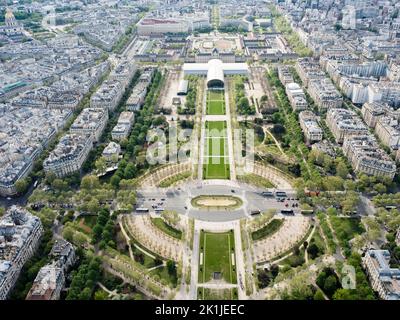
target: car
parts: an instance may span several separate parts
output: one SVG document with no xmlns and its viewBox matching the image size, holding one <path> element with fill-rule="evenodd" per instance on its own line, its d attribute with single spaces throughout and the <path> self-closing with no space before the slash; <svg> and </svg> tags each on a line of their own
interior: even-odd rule
<svg viewBox="0 0 400 320">
<path fill-rule="evenodd" d="M 287 203 L 286 202 L 285 207 L 288 207 L 290 205 Z"/>
<path fill-rule="evenodd" d="M 235 190 L 232 189 L 231 192 L 234 193 L 235 193 Z"/>
<path fill-rule="evenodd" d="M 165 198 L 162 198 L 161 201 L 165 201 Z"/>
</svg>

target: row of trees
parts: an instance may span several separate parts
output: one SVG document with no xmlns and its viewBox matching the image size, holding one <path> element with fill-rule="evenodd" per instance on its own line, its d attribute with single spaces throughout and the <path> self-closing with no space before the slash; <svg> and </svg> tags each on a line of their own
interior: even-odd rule
<svg viewBox="0 0 400 320">
<path fill-rule="evenodd" d="M 250 105 L 250 103 L 248 99 L 245 94 L 245 90 L 244 81 L 247 81 L 247 78 L 241 76 L 236 78 L 235 85 L 235 100 L 237 109 L 239 114 L 244 115 L 254 115 L 255 113 L 255 107 L 254 105 Z"/>
<path fill-rule="evenodd" d="M 152 84 L 146 97 L 143 107 L 136 118 L 136 121 L 125 147 L 126 147 L 126 152 L 123 160 L 120 161 L 118 168 L 110 180 L 111 185 L 117 189 L 119 186 L 122 179 L 131 179 L 137 176 L 140 170 L 148 168 L 148 163 L 146 162 L 145 155 L 141 154 L 145 149 L 145 145 L 148 131 L 153 122 L 154 104 L 158 97 L 158 91 L 162 78 L 160 71 L 156 71 L 152 81 Z"/>
<path fill-rule="evenodd" d="M 89 300 L 92 298 L 93 292 L 96 286 L 97 281 L 101 278 L 101 261 L 99 257 L 86 257 L 77 270 L 71 273 L 72 281 L 66 299 L 69 300 Z"/>
<path fill-rule="evenodd" d="M 180 106 L 178 106 L 178 111 L 177 109 L 178 114 L 188 114 L 192 115 L 195 114 L 196 110 L 197 90 L 198 81 L 198 77 L 194 76 L 189 76 L 188 79 L 188 89 L 186 97 L 185 107 L 183 108 Z"/>
<path fill-rule="evenodd" d="M 107 245 L 115 249 L 114 235 L 115 221 L 116 215 L 110 216 L 110 213 L 108 209 L 102 208 L 99 212 L 96 222 L 95 226 L 93 228 L 93 236 L 92 241 L 95 245 L 95 243 L 99 243 L 99 248 L 102 249 L 106 248 Z"/>
</svg>

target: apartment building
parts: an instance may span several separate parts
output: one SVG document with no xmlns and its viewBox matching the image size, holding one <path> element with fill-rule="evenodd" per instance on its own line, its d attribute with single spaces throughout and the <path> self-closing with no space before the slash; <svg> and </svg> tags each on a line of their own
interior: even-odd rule
<svg viewBox="0 0 400 320">
<path fill-rule="evenodd" d="M 380 298 L 384 300 L 400 300 L 400 268 L 390 268 L 390 252 L 387 250 L 368 250 L 362 260 L 362 264 L 366 271 L 369 277 L 369 280 L 373 289 L 377 292 Z"/>
<path fill-rule="evenodd" d="M 123 61 L 119 63 L 117 67 L 110 73 L 109 80 L 118 81 L 122 84 L 123 90 L 124 92 L 128 86 L 134 75 L 137 70 L 137 65 L 131 61 L 127 60 L 123 60 Z"/>
<path fill-rule="evenodd" d="M 375 138 L 372 135 L 366 134 L 365 135 L 351 136 L 346 136 L 343 145 L 343 151 L 352 165 L 354 171 L 367 174 L 368 175 L 393 179 L 396 173 L 396 167 L 395 163 L 379 146 Z"/>
<path fill-rule="evenodd" d="M 103 82 L 99 89 L 92 95 L 90 102 L 90 108 L 103 108 L 112 111 L 117 107 L 121 99 L 124 92 L 124 85 L 121 81 L 117 80 L 110 80 L 110 79 Z"/>
<path fill-rule="evenodd" d="M 67 241 L 63 239 L 56 239 L 51 250 L 49 255 L 53 258 L 53 260 L 59 261 L 60 265 L 61 264 L 64 271 L 65 272 L 72 267 L 76 260 L 76 257 L 75 250 L 72 244 Z"/>
<path fill-rule="evenodd" d="M 112 141 L 103 149 L 102 156 L 106 159 L 104 160 L 112 162 L 114 158 L 118 159 L 119 155 L 120 155 L 121 149 L 120 145 Z"/>
<path fill-rule="evenodd" d="M 118 120 L 116 125 L 113 129 L 111 133 L 112 137 L 112 139 L 117 140 L 119 141 L 128 137 L 134 121 L 134 113 L 132 112 L 127 111 L 121 113 Z"/>
<path fill-rule="evenodd" d="M 27 295 L 26 300 L 59 300 L 60 298 L 61 292 L 64 287 L 66 278 L 66 274 L 75 262 L 76 260 L 75 250 L 72 244 L 63 239 L 56 239 L 49 255 L 52 259 L 51 262 L 40 269 L 36 277 L 30 290 Z"/>
<path fill-rule="evenodd" d="M 55 260 L 51 263 L 46 265 L 40 269 L 33 283 L 31 288 L 28 293 L 26 300 L 59 300 L 63 288 L 65 283 L 65 278 L 63 270 Z"/>
<path fill-rule="evenodd" d="M 132 111 L 138 111 L 143 106 L 148 89 L 151 83 L 154 72 L 154 68 L 150 68 L 142 72 L 142 73 L 138 81 L 126 103 L 127 110 Z"/>
<path fill-rule="evenodd" d="M 311 143 L 321 141 L 323 138 L 323 132 L 317 121 L 317 118 L 313 112 L 309 111 L 303 111 L 299 113 L 299 119 L 300 125 L 302 129 L 306 139 L 308 143 Z"/>
<path fill-rule="evenodd" d="M 0 220 L 0 300 L 5 300 L 13 288 L 25 263 L 33 256 L 39 244 L 43 229 L 40 219 L 21 207 L 13 206 L 8 209 L 6 213 Z"/>
<path fill-rule="evenodd" d="M 332 82 L 329 78 L 322 78 L 324 79 L 313 80 L 309 82 L 308 92 L 315 102 L 321 112 L 322 111 L 328 110 L 331 108 L 340 108 L 343 103 L 343 98 L 334 86 Z"/>
<path fill-rule="evenodd" d="M 284 86 L 289 83 L 293 83 L 294 81 L 293 77 L 289 70 L 289 67 L 284 65 L 282 65 L 278 67 L 278 75 L 279 79 Z"/>
<path fill-rule="evenodd" d="M 137 31 L 138 35 L 143 36 L 148 36 L 153 34 L 176 33 L 189 33 L 189 24 L 187 21 L 180 19 L 155 18 L 143 18 L 137 25 Z"/>
<path fill-rule="evenodd" d="M 62 138 L 56 147 L 43 162 L 43 165 L 45 172 L 52 172 L 59 177 L 63 177 L 80 171 L 84 162 L 85 162 L 93 146 L 92 135 L 86 135 L 69 133 Z"/>
<path fill-rule="evenodd" d="M 337 108 L 333 108 L 328 110 L 326 118 L 326 122 L 328 127 L 331 131 L 334 136 L 337 143 L 343 143 L 345 137 L 355 136 L 359 135 L 363 135 L 368 133 L 368 129 L 356 113 L 350 110 L 346 109 Z"/>
<path fill-rule="evenodd" d="M 361 111 L 363 119 L 367 125 L 371 128 L 375 128 L 378 119 L 385 115 L 386 115 L 388 106 L 384 104 L 376 102 L 368 103 L 368 102 L 363 104 Z"/>
<path fill-rule="evenodd" d="M 386 103 L 396 108 L 400 106 L 400 83 L 396 82 L 382 81 L 370 84 L 368 88 L 368 94 L 369 102 L 381 102 Z"/>
<path fill-rule="evenodd" d="M 297 60 L 295 67 L 296 71 L 297 72 L 305 87 L 308 87 L 310 81 L 322 79 L 326 77 L 325 73 L 322 71 L 320 66 L 316 61 L 311 59 L 312 58 L 302 58 Z"/>
<path fill-rule="evenodd" d="M 82 110 L 82 111 L 71 126 L 70 129 L 70 133 L 74 134 L 87 135 L 92 135 L 93 142 L 98 142 L 104 130 L 108 120 L 108 112 L 106 108 L 86 108 Z"/>
<path fill-rule="evenodd" d="M 385 116 L 378 119 L 375 129 L 375 133 L 383 144 L 388 147 L 392 150 L 398 150 L 400 146 L 400 124 L 398 119 L 393 117 Z"/>
<path fill-rule="evenodd" d="M 286 83 L 285 88 L 286 94 L 291 105 L 294 111 L 301 111 L 307 109 L 308 105 L 303 89 L 296 83 L 292 82 L 293 83 Z"/>
</svg>

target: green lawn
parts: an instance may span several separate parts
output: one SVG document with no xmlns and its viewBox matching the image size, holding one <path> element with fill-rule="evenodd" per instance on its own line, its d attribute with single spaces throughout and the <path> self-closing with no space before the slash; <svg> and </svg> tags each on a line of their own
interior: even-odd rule
<svg viewBox="0 0 400 320">
<path fill-rule="evenodd" d="M 227 158 L 227 146 L 226 121 L 213 121 L 211 122 L 206 122 L 206 154 L 205 163 L 203 168 L 204 172 L 204 179 L 229 179 L 230 173 L 229 162 Z"/>
<path fill-rule="evenodd" d="M 210 115 L 224 115 L 226 111 L 225 108 L 224 96 L 224 92 L 222 91 L 208 91 L 207 96 L 207 114 Z"/>
<path fill-rule="evenodd" d="M 206 127 L 206 136 L 209 137 L 217 137 L 226 136 L 226 122 L 224 121 L 207 121 L 205 125 Z"/>
<path fill-rule="evenodd" d="M 202 231 L 200 237 L 200 254 L 199 277 L 199 282 L 204 283 L 213 279 L 213 272 L 220 272 L 223 280 L 229 283 L 237 284 L 235 263 L 232 259 L 237 260 L 231 256 L 234 251 L 235 246 L 234 241 L 234 236 L 233 232 L 215 233 L 206 232 Z"/>
<path fill-rule="evenodd" d="M 266 225 L 262 228 L 255 231 L 251 234 L 253 240 L 259 240 L 271 235 L 275 233 L 282 225 L 284 221 L 283 219 L 274 219 L 271 221 Z"/>
<path fill-rule="evenodd" d="M 220 90 L 208 90 L 207 100 L 224 100 L 224 91 Z"/>
<path fill-rule="evenodd" d="M 165 233 L 177 239 L 181 240 L 182 238 L 182 233 L 181 231 L 176 229 L 168 224 L 161 218 L 151 218 L 151 220 L 154 225 Z"/>
<path fill-rule="evenodd" d="M 199 288 L 198 291 L 198 299 L 201 300 L 238 300 L 238 295 L 237 288 L 227 289 L 217 289 L 203 288 Z"/>
</svg>

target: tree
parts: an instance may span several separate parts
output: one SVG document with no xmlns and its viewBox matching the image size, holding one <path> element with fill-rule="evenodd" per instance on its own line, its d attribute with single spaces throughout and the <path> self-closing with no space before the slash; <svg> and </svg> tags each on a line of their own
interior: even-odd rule
<svg viewBox="0 0 400 320">
<path fill-rule="evenodd" d="M 78 232 L 73 235 L 73 243 L 78 246 L 81 246 L 85 244 L 86 242 L 86 238 L 82 233 Z"/>
<path fill-rule="evenodd" d="M 56 176 L 54 172 L 50 171 L 46 173 L 45 179 L 47 184 L 49 185 L 53 184 L 52 183 L 56 178 Z"/>
<path fill-rule="evenodd" d="M 344 160 L 340 160 L 337 165 L 336 168 L 336 174 L 341 177 L 341 178 L 346 179 L 349 173 L 348 169 L 346 165 L 343 161 Z"/>
<path fill-rule="evenodd" d="M 100 183 L 98 177 L 94 175 L 87 175 L 83 177 L 81 183 L 81 188 L 85 190 L 92 190 L 96 189 L 100 187 Z"/>
<path fill-rule="evenodd" d="M 134 178 L 134 177 L 136 173 L 136 169 L 135 165 L 131 162 L 129 163 L 128 163 L 124 171 L 124 179 L 130 179 Z"/>
<path fill-rule="evenodd" d="M 91 213 L 97 213 L 100 208 L 100 206 L 99 201 L 95 198 L 91 199 L 87 205 L 87 210 Z"/>
<path fill-rule="evenodd" d="M 63 233 L 63 238 L 68 241 L 71 242 L 73 242 L 74 231 L 73 230 L 71 227 L 66 226 L 65 228 L 64 226 Z"/>
<path fill-rule="evenodd" d="M 172 260 L 168 260 L 167 262 L 167 266 L 168 272 L 171 276 L 172 275 L 176 274 L 176 266 L 174 261 Z"/>
<path fill-rule="evenodd" d="M 119 182 L 120 184 L 121 179 L 118 175 L 114 174 L 110 180 L 111 185 L 115 187 L 116 188 L 120 187 L 119 186 Z"/>
<path fill-rule="evenodd" d="M 311 259 L 315 259 L 318 255 L 320 250 L 319 251 L 319 247 L 314 243 L 316 242 L 312 242 L 312 244 L 311 242 L 307 249 L 308 255 L 309 255 Z"/>
<path fill-rule="evenodd" d="M 326 293 L 328 296 L 332 296 L 338 288 L 337 278 L 333 275 L 331 275 L 327 277 L 324 282 L 323 289 Z"/>
<path fill-rule="evenodd" d="M 263 289 L 264 288 L 268 286 L 271 280 L 271 278 L 269 274 L 266 270 L 259 270 L 258 272 L 258 276 L 259 288 Z"/>
<path fill-rule="evenodd" d="M 98 290 L 95 292 L 94 299 L 97 300 L 108 300 L 109 295 L 108 294 L 108 293 L 102 290 Z"/>
<path fill-rule="evenodd" d="M 101 158 L 97 159 L 95 163 L 95 167 L 100 173 L 104 173 L 106 171 L 107 165 L 104 157 L 99 157 Z"/>
<path fill-rule="evenodd" d="M 374 185 L 373 188 L 375 191 L 381 194 L 386 193 L 387 189 L 385 185 L 382 183 L 378 183 Z"/>
<path fill-rule="evenodd" d="M 312 299 L 317 300 L 325 300 L 325 298 L 322 291 L 319 288 L 314 295 L 314 298 Z"/>
<path fill-rule="evenodd" d="M 20 194 L 24 193 L 27 189 L 29 185 L 29 184 L 27 179 L 20 179 L 15 183 L 15 187 L 18 194 Z"/>
<path fill-rule="evenodd" d="M 91 289 L 89 287 L 85 287 L 81 293 L 80 292 L 79 299 L 82 300 L 90 300 L 91 298 Z"/>
<path fill-rule="evenodd" d="M 280 124 L 275 124 L 271 130 L 271 132 L 275 134 L 280 135 L 284 134 L 285 132 L 286 131 L 284 126 Z"/>
<path fill-rule="evenodd" d="M 57 178 L 55 179 L 54 179 L 51 185 L 55 190 L 61 191 L 65 191 L 68 187 L 67 183 L 61 179 Z"/>
</svg>

